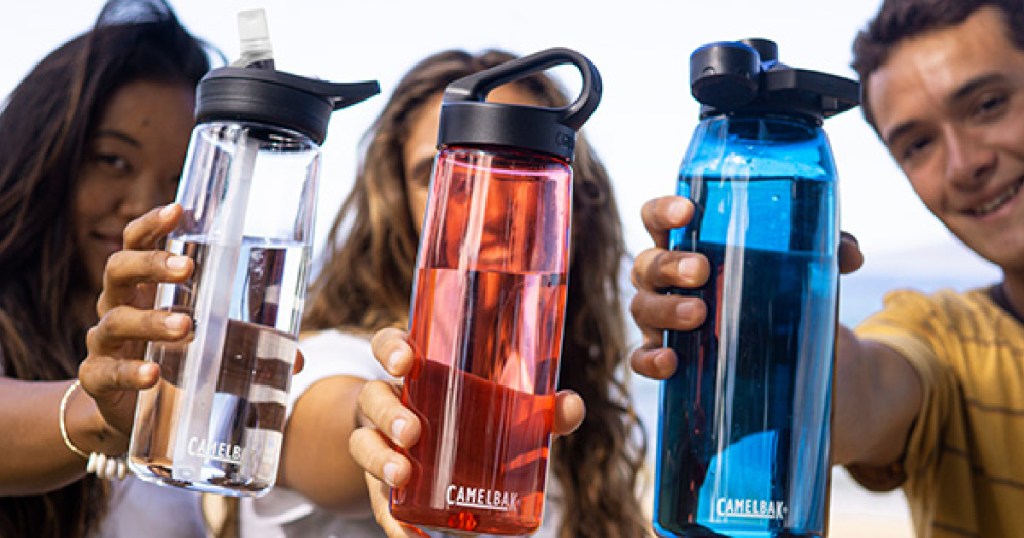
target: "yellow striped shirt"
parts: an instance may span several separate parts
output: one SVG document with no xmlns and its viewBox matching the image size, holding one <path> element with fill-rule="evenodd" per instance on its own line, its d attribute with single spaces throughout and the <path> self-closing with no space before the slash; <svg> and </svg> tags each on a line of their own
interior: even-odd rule
<svg viewBox="0 0 1024 538">
<path fill-rule="evenodd" d="M 886 296 L 884 310 L 865 321 L 856 331 L 859 336 L 882 342 L 906 357 L 923 380 L 923 407 L 913 426 L 902 461 L 886 469 L 851 466 L 850 473 L 868 489 L 883 490 L 902 486 L 909 503 L 918 537 L 1024 537 L 1024 326 L 993 302 L 987 289 L 960 293 L 944 291 L 929 295 L 908 291 L 895 291 Z"/>
</svg>

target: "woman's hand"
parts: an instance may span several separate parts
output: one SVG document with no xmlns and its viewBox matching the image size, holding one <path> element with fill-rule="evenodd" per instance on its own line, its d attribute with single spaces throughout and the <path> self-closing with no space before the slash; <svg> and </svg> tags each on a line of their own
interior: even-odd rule
<svg viewBox="0 0 1024 538">
<path fill-rule="evenodd" d="M 667 250 L 669 230 L 687 225 L 694 216 L 694 207 L 688 199 L 676 196 L 668 196 L 649 201 L 642 207 L 642 218 L 645 226 L 655 243 L 655 247 L 644 251 L 635 259 L 631 277 L 637 292 L 631 303 L 631 312 L 644 337 L 643 345 L 632 353 L 630 359 L 632 368 L 642 375 L 656 379 L 666 379 L 676 370 L 677 358 L 672 349 L 663 347 L 663 330 L 691 330 L 697 328 L 706 320 L 706 304 L 700 298 L 666 294 L 660 291 L 667 287 L 696 288 L 706 284 L 710 271 L 708 260 L 701 254 Z M 863 263 L 863 256 L 854 237 L 843 232 L 839 252 L 840 271 L 844 274 L 857 270 Z"/>
<path fill-rule="evenodd" d="M 88 355 L 79 368 L 79 378 L 82 389 L 94 399 L 105 421 L 115 430 L 124 435 L 130 435 L 137 392 L 155 385 L 160 376 L 159 365 L 142 361 L 146 341 L 177 341 L 188 337 L 192 324 L 191 318 L 184 314 L 153 310 L 156 286 L 160 282 L 181 283 L 188 279 L 193 270 L 193 262 L 188 256 L 176 256 L 158 248 L 158 244 L 177 224 L 183 214 L 180 206 L 173 204 L 149 212 L 128 224 L 123 233 L 123 249 L 110 257 L 105 268 L 103 289 L 97 303 L 97 310 L 100 320 L 87 334 Z"/>
<path fill-rule="evenodd" d="M 408 459 L 390 446 L 389 442 L 400 448 L 407 449 L 418 441 L 421 431 L 420 421 L 412 411 L 402 405 L 399 399 L 399 388 L 383 381 L 369 381 L 363 388 L 359 396 L 359 413 L 362 426 L 351 435 L 349 444 L 352 455 L 356 462 L 365 469 L 370 498 L 376 520 L 391 538 L 426 536 L 419 529 L 400 523 L 391 516 L 389 505 L 390 488 L 404 486 L 410 478 L 411 465 Z M 402 377 L 408 373 L 413 363 L 413 352 L 406 340 L 406 333 L 396 329 L 383 329 L 373 337 L 372 347 L 375 357 L 392 376 Z M 585 407 L 581 398 L 572 391 L 560 391 L 556 396 L 553 433 L 557 435 L 569 434 L 581 424 L 585 414 Z"/>
</svg>

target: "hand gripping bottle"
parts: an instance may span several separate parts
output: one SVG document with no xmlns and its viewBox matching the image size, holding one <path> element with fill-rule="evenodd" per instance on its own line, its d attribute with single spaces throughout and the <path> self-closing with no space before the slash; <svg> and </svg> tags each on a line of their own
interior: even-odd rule
<svg viewBox="0 0 1024 538">
<path fill-rule="evenodd" d="M 859 85 L 845 78 L 790 67 L 778 62 L 776 44 L 765 39 L 712 43 L 696 50 L 689 61 L 692 93 L 702 103 L 701 118 L 681 167 L 677 194 L 691 199 L 697 210 L 690 224 L 671 233 L 670 249 L 705 254 L 712 270 L 703 288 L 671 292 L 699 297 L 708 305 L 706 323 L 693 331 L 666 331 L 665 345 L 675 350 L 679 370 L 661 385 L 654 527 L 663 536 L 821 537 L 825 533 L 830 470 L 830 425 L 838 278 L 837 180 L 831 150 L 821 126 L 824 118 L 857 106 Z"/>
<path fill-rule="evenodd" d="M 185 209 L 181 223 L 168 237 L 167 250 L 194 258 L 195 270 L 189 282 L 159 285 L 155 308 L 186 313 L 193 317 L 194 330 L 186 344 L 150 342 L 145 359 L 160 364 L 161 378 L 155 387 L 139 394 L 129 453 L 129 466 L 135 474 L 148 481 L 234 496 L 259 496 L 274 485 L 282 441 L 286 402 L 307 281 L 322 144 L 331 112 L 359 102 L 379 92 L 377 81 L 338 85 L 269 69 L 271 60 L 265 57 L 256 60 L 265 67 L 226 67 L 212 71 L 198 83 L 196 120 L 176 200 Z"/>
<path fill-rule="evenodd" d="M 404 488 L 392 491 L 391 510 L 395 518 L 411 524 L 459 532 L 520 535 L 535 531 L 541 522 L 566 296 L 572 197 L 571 161 L 577 132 L 599 103 L 602 88 L 598 71 L 585 57 L 568 49 L 549 49 L 454 81 L 444 92 L 436 156 L 417 262 L 409 335 L 416 364 L 405 380 L 402 401 L 423 421 L 421 439 L 406 452 L 412 463 L 411 479 Z M 494 88 L 561 64 L 573 63 L 583 77 L 582 93 L 575 102 L 561 108 L 490 103 L 484 100 Z"/>
</svg>

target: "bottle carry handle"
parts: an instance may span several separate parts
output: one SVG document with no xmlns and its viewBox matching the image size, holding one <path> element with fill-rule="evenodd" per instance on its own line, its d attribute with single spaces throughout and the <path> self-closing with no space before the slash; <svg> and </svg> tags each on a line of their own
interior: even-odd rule
<svg viewBox="0 0 1024 538">
<path fill-rule="evenodd" d="M 496 88 L 511 82 L 546 70 L 559 65 L 571 64 L 576 67 L 582 78 L 582 86 L 580 94 L 575 101 L 564 107 L 547 109 L 561 113 L 557 122 L 577 132 L 598 106 L 602 92 L 602 81 L 596 66 L 587 58 L 576 51 L 566 48 L 551 48 L 519 58 L 459 79 L 448 86 L 444 92 L 443 103 L 474 101 L 484 102 L 488 94 Z"/>
</svg>

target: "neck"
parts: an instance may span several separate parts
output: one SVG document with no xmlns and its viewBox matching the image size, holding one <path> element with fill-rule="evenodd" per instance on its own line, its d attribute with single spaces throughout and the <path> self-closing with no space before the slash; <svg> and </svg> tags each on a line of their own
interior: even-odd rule
<svg viewBox="0 0 1024 538">
<path fill-rule="evenodd" d="M 1024 319 L 1024 290 L 1024 276 L 1015 276 L 1004 272 L 1004 280 L 1000 285 L 1011 308 L 1018 318 Z"/>
</svg>

